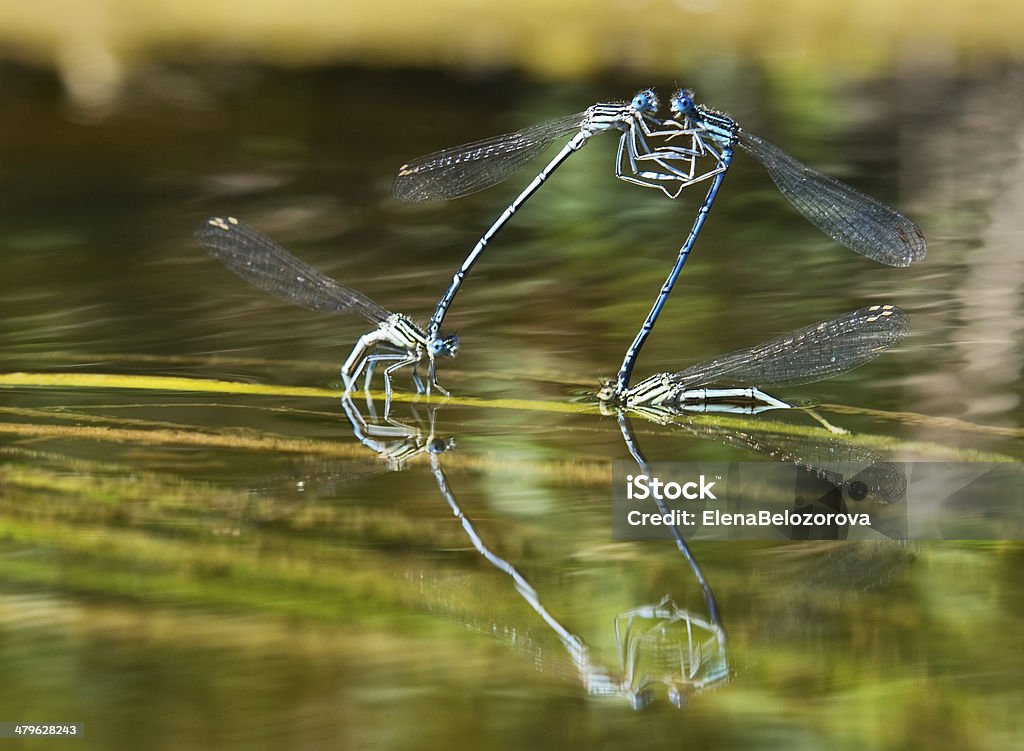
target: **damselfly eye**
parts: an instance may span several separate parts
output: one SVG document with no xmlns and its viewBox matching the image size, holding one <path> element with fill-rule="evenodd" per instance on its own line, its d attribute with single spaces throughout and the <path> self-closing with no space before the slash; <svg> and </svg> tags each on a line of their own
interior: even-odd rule
<svg viewBox="0 0 1024 751">
<path fill-rule="evenodd" d="M 673 98 L 672 107 L 673 111 L 680 114 L 685 114 L 691 112 L 694 105 L 691 91 L 683 90 L 676 93 Z"/>
<path fill-rule="evenodd" d="M 658 99 L 653 89 L 647 89 L 637 94 L 632 101 L 632 107 L 637 110 L 643 112 L 655 112 L 658 108 Z"/>
<path fill-rule="evenodd" d="M 610 379 L 604 382 L 601 386 L 596 395 L 599 401 L 606 402 L 613 400 L 616 396 L 615 381 Z"/>
<path fill-rule="evenodd" d="M 430 342 L 431 350 L 435 356 L 451 357 L 455 357 L 458 351 L 459 345 L 459 338 L 457 334 L 452 334 L 439 339 L 435 339 Z"/>
</svg>

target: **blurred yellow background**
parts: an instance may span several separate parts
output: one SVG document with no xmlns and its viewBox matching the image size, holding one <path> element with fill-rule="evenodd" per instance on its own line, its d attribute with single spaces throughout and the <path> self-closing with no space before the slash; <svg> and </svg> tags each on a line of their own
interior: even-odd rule
<svg viewBox="0 0 1024 751">
<path fill-rule="evenodd" d="M 901 65 L 967 63 L 980 58 L 1017 58 L 1024 47 L 1024 4 L 1010 0 L 863 0 L 859 2 L 822 2 L 818 0 L 624 0 L 600 3 L 584 0 L 485 2 L 462 0 L 347 2 L 340 0 L 221 0 L 214 2 L 151 0 L 43 0 L 28 2 L 0 2 L 0 56 L 61 69 L 66 84 L 81 91 L 113 85 L 132 68 L 146 62 L 238 57 L 288 65 L 351 63 L 363 65 L 445 67 L 468 70 L 514 68 L 544 78 L 568 78 L 616 70 L 683 76 L 696 61 L 755 61 L 771 69 L 814 68 L 828 74 L 862 75 Z"/>
</svg>

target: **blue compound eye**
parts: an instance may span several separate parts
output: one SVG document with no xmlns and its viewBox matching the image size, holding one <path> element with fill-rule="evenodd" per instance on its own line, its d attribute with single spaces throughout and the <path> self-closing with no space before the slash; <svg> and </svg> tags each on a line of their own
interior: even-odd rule
<svg viewBox="0 0 1024 751">
<path fill-rule="evenodd" d="M 459 337 L 455 333 L 438 339 L 431 340 L 428 344 L 432 355 L 437 356 L 450 357 L 454 357 L 457 353 L 459 345 Z"/>
<path fill-rule="evenodd" d="M 632 107 L 638 111 L 647 112 L 652 112 L 657 110 L 658 106 L 658 101 L 655 92 L 651 89 L 647 89 L 637 94 L 632 101 Z"/>
<path fill-rule="evenodd" d="M 674 95 L 672 105 L 673 111 L 681 114 L 685 114 L 691 112 L 694 105 L 692 97 L 692 92 L 685 90 L 681 90 Z"/>
</svg>

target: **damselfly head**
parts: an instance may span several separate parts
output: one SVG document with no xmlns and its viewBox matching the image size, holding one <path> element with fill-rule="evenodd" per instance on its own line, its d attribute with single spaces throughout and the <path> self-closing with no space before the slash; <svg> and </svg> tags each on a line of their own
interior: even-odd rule
<svg viewBox="0 0 1024 751">
<path fill-rule="evenodd" d="M 430 354 L 434 357 L 443 357 L 454 358 L 458 352 L 459 344 L 459 338 L 457 334 L 453 334 L 431 339 L 428 344 Z"/>
<path fill-rule="evenodd" d="M 608 379 L 601 386 L 596 395 L 598 400 L 603 403 L 612 402 L 617 398 L 616 379 Z"/>
<path fill-rule="evenodd" d="M 685 89 L 680 89 L 673 94 L 670 107 L 674 114 L 688 115 L 692 113 L 695 106 L 693 90 Z"/>
<path fill-rule="evenodd" d="M 449 450 L 454 449 L 456 445 L 454 437 L 444 438 L 438 437 L 434 437 L 427 443 L 427 449 L 430 454 L 438 455 L 444 453 Z"/>
<path fill-rule="evenodd" d="M 659 100 L 653 88 L 649 88 L 635 94 L 631 102 L 631 107 L 635 110 L 642 113 L 653 113 L 657 111 L 659 107 Z"/>
</svg>

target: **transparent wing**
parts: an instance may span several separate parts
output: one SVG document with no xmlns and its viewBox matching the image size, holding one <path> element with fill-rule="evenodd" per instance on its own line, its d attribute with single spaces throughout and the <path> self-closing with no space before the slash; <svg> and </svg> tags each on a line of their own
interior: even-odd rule
<svg viewBox="0 0 1024 751">
<path fill-rule="evenodd" d="M 699 363 L 671 376 L 673 381 L 688 389 L 716 383 L 727 383 L 734 386 L 782 386 L 812 383 L 853 369 L 871 360 L 900 341 L 909 331 L 909 317 L 900 308 L 889 305 L 876 305 L 859 309 L 830 320 L 812 325 L 750 348 L 733 352 Z"/>
<path fill-rule="evenodd" d="M 801 214 L 828 236 L 859 254 L 886 265 L 904 267 L 925 257 L 927 248 L 923 234 L 916 224 L 903 215 L 873 198 L 838 180 L 813 170 L 768 142 L 754 135 L 742 131 L 738 133 L 738 144 L 764 166 L 780 191 Z"/>
<path fill-rule="evenodd" d="M 584 112 L 540 123 L 522 130 L 442 150 L 411 161 L 401 167 L 393 185 L 393 194 L 398 199 L 411 202 L 456 199 L 485 189 L 505 180 L 539 155 L 557 138 L 578 131 L 588 113 Z"/>
<path fill-rule="evenodd" d="M 195 232 L 195 237 L 208 253 L 251 284 L 279 298 L 308 309 L 336 313 L 353 312 L 374 323 L 383 322 L 392 313 L 355 290 L 346 287 L 318 271 L 257 231 L 232 217 L 214 217 L 205 221 Z"/>
</svg>

